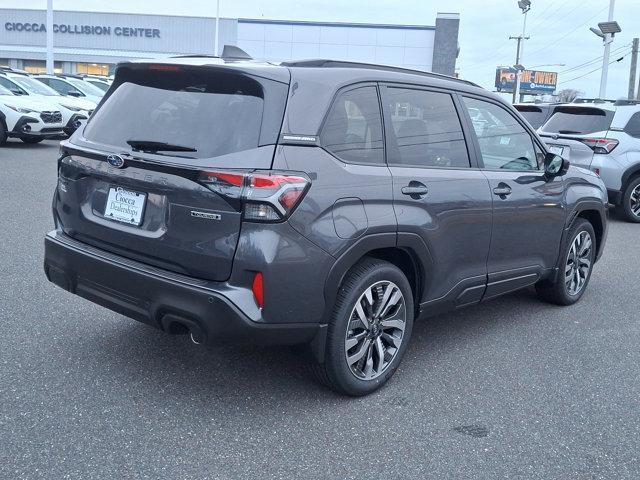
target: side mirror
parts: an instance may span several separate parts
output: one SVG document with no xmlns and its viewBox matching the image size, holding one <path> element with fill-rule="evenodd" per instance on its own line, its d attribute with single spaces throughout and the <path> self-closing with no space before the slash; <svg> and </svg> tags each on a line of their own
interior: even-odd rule
<svg viewBox="0 0 640 480">
<path fill-rule="evenodd" d="M 544 168 L 545 174 L 548 178 L 552 178 L 566 174 L 569 168 L 569 161 L 564 159 L 557 155 L 550 153 L 545 154 Z"/>
<path fill-rule="evenodd" d="M 72 90 L 68 92 L 68 95 L 74 97 L 80 97 L 84 95 L 80 92 L 76 90 Z"/>
<path fill-rule="evenodd" d="M 11 93 L 15 95 L 20 96 L 24 94 L 25 94 L 22 90 L 16 89 L 10 89 Z"/>
</svg>

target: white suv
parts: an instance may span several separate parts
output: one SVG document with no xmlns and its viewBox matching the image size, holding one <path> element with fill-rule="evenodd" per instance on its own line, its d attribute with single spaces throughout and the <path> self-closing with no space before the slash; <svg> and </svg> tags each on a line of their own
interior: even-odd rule
<svg viewBox="0 0 640 480">
<path fill-rule="evenodd" d="M 97 104 L 102 98 L 105 92 L 85 81 L 80 77 L 68 75 L 55 75 L 39 74 L 32 77 L 47 85 L 55 90 L 63 96 L 81 98 L 89 100 Z"/>
<path fill-rule="evenodd" d="M 617 207 L 628 221 L 640 223 L 640 106 L 638 102 L 621 100 L 614 103 L 572 104 L 558 106 L 547 122 L 539 128 L 539 132 L 552 153 L 558 154 L 575 165 L 587 168 L 599 175 L 606 185 L 609 196 L 609 202 Z"/>
<path fill-rule="evenodd" d="M 46 85 L 25 74 L 5 71 L 0 73 L 0 86 L 3 86 L 16 95 L 20 95 L 33 97 L 33 99 L 40 100 L 55 104 L 62 115 L 64 126 L 64 133 L 70 136 L 81 124 L 82 121 L 88 119 L 95 108 L 96 104 L 83 98 L 65 97 Z"/>
<path fill-rule="evenodd" d="M 4 145 L 9 137 L 19 138 L 26 143 L 38 143 L 44 139 L 58 136 L 63 134 L 63 125 L 62 114 L 53 104 L 25 96 L 14 95 L 10 90 L 0 86 L 0 145 Z"/>
</svg>

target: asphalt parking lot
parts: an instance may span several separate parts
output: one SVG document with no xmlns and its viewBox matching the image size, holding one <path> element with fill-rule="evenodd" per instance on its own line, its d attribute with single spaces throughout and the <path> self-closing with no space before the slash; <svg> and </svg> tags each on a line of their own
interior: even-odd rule
<svg viewBox="0 0 640 480">
<path fill-rule="evenodd" d="M 50 203 L 55 182 L 57 142 L 28 145 L 13 141 L 0 150 L 0 253 L 2 260 L 0 283 L 0 479 L 93 479 L 122 478 L 220 479 L 261 478 L 393 479 L 416 478 L 636 479 L 640 477 L 640 327 L 639 303 L 640 227 L 612 218 L 605 256 L 595 268 L 589 289 L 580 303 L 564 309 L 540 303 L 532 289 L 417 324 L 411 346 L 397 374 L 384 389 L 366 398 L 342 398 L 311 382 L 297 357 L 287 349 L 230 347 L 208 350 L 191 343 L 186 337 L 170 337 L 49 285 L 42 272 L 43 236 L 52 226 Z"/>
</svg>

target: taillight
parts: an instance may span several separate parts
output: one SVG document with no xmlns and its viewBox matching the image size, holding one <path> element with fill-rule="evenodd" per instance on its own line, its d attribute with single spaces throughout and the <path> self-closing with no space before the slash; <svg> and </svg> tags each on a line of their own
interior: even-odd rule
<svg viewBox="0 0 640 480">
<path fill-rule="evenodd" d="M 582 138 L 576 139 L 586 145 L 594 151 L 594 153 L 601 154 L 607 154 L 614 150 L 617 146 L 619 142 L 615 139 L 599 138 Z"/>
<path fill-rule="evenodd" d="M 282 172 L 258 172 L 204 171 L 199 174 L 199 181 L 211 190 L 222 195 L 236 199 L 241 199 L 243 203 L 244 219 L 250 221 L 279 221 L 288 217 L 299 203 L 306 192 L 311 182 L 308 178 L 300 175 L 293 175 Z"/>
</svg>

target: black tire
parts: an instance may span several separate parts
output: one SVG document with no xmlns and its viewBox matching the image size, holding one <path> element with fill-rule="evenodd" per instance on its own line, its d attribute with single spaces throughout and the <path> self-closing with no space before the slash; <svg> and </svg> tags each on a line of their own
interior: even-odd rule
<svg viewBox="0 0 640 480">
<path fill-rule="evenodd" d="M 44 139 L 41 137 L 21 137 L 21 139 L 24 143 L 29 144 L 36 144 L 42 142 Z"/>
<path fill-rule="evenodd" d="M 640 212 L 637 216 L 633 211 L 634 202 L 638 202 L 638 192 L 634 193 L 640 185 L 640 176 L 631 180 L 627 185 L 622 194 L 621 202 L 619 209 L 625 219 L 629 222 L 640 223 Z M 631 198 L 633 194 L 634 198 Z"/>
<path fill-rule="evenodd" d="M 6 125 L 4 121 L 5 120 L 0 119 L 0 146 L 2 146 L 6 144 L 8 137 L 8 133 Z"/>
<path fill-rule="evenodd" d="M 407 278 L 399 268 L 388 262 L 370 258 L 365 258 L 352 268 L 341 285 L 328 327 L 325 354 L 325 362 L 321 364 L 312 364 L 311 370 L 319 381 L 335 391 L 346 395 L 357 396 L 367 395 L 381 387 L 395 372 L 403 357 L 410 339 L 414 320 L 414 306 L 412 290 Z M 392 302 L 382 302 L 388 287 L 393 294 L 388 295 L 395 297 L 397 289 L 403 297 L 390 307 L 388 316 L 383 315 L 371 321 L 369 330 L 362 328 L 365 332 L 362 342 L 347 348 L 347 336 L 354 333 L 352 325 L 358 322 L 355 312 L 357 302 L 370 312 L 379 311 L 373 306 Z M 363 358 L 363 372 L 376 362 L 378 372 L 369 373 L 376 378 L 359 378 L 348 363 L 347 356 L 349 352 L 365 350 L 365 342 L 369 342 L 370 349 Z M 398 323 L 394 319 L 404 317 L 404 331 L 389 326 L 389 322 Z M 399 346 L 394 348 L 389 341 L 389 328 L 393 330 L 394 339 L 401 338 Z M 369 310 L 366 303 L 365 292 L 369 293 L 374 300 Z M 383 356 L 378 355 L 378 351 L 383 351 Z M 355 362 L 353 369 L 361 362 Z M 354 330 L 360 332 L 361 326 Z M 372 317 L 379 316 L 372 313 Z M 383 348 L 378 350 L 380 344 Z"/>
<path fill-rule="evenodd" d="M 560 263 L 560 267 L 555 281 L 547 280 L 536 283 L 536 289 L 538 296 L 543 300 L 558 305 L 567 306 L 576 303 L 583 295 L 588 285 L 592 272 L 596 254 L 596 238 L 594 229 L 590 222 L 582 218 L 577 218 L 570 229 L 561 251 Z M 589 252 L 585 254 L 585 260 L 589 259 L 590 265 L 584 279 L 584 283 L 578 292 L 572 293 L 570 291 L 571 286 L 567 284 L 567 271 L 571 265 L 575 264 L 575 259 L 570 263 L 569 255 L 574 241 L 584 232 L 587 234 L 591 242 L 591 247 Z"/>
</svg>

